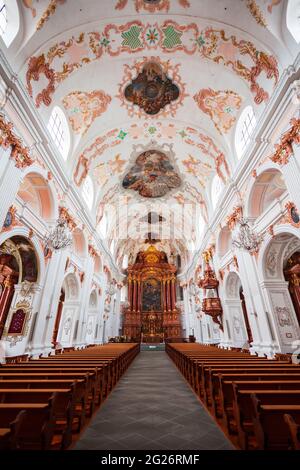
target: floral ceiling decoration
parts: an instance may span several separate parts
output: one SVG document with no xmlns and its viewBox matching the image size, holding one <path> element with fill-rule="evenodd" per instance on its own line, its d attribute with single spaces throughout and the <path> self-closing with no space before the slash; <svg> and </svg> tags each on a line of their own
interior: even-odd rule
<svg viewBox="0 0 300 470">
<path fill-rule="evenodd" d="M 196 158 L 190 154 L 189 154 L 188 158 L 182 161 L 182 164 L 185 166 L 187 173 L 191 174 L 198 179 L 198 181 L 203 189 L 206 185 L 206 181 L 208 177 L 211 173 L 213 169 L 212 165 L 206 162 L 202 162 L 200 159 Z"/>
<path fill-rule="evenodd" d="M 275 152 L 270 158 L 273 162 L 282 165 L 284 165 L 288 163 L 290 157 L 293 153 L 293 143 L 300 145 L 300 118 L 292 118 L 290 122 L 290 127 L 281 137 L 279 143 L 275 145 Z"/>
<path fill-rule="evenodd" d="M 179 188 L 181 184 L 181 179 L 170 161 L 169 157 L 163 152 L 155 149 L 151 149 L 141 153 L 136 159 L 129 171 L 125 176 L 122 183 L 123 188 L 137 191 L 142 196 L 148 198 L 154 198 L 163 196 L 170 192 L 171 190 Z"/>
<path fill-rule="evenodd" d="M 134 116 L 141 117 L 147 115 L 160 115 L 164 116 L 170 115 L 174 117 L 178 108 L 182 105 L 185 97 L 188 96 L 185 92 L 185 85 L 180 78 L 179 71 L 180 64 L 172 65 L 170 60 L 162 61 L 158 58 L 152 57 L 150 59 L 145 57 L 142 61 L 137 61 L 132 67 L 125 65 L 125 74 L 119 88 L 119 92 L 117 96 L 121 101 L 122 105 L 127 109 L 129 116 Z"/>
<path fill-rule="evenodd" d="M 136 12 L 140 12 L 142 10 L 152 13 L 158 12 L 159 11 L 163 11 L 168 12 L 170 7 L 171 0 L 130 0 L 133 1 L 135 6 Z M 122 10 L 128 5 L 128 0 L 117 0 L 117 3 L 115 7 L 116 10 Z M 189 8 L 191 3 L 187 0 L 177 0 L 178 4 L 184 8 Z"/>
<path fill-rule="evenodd" d="M 41 18 L 38 22 L 36 28 L 38 30 L 40 30 L 49 19 L 51 15 L 52 15 L 56 12 L 57 6 L 66 3 L 66 0 L 51 0 L 47 8 L 44 12 Z"/>
<path fill-rule="evenodd" d="M 242 104 L 242 99 L 236 92 L 228 90 L 219 91 L 209 88 L 207 89 L 201 89 L 198 93 L 194 95 L 194 99 L 200 108 L 205 114 L 209 115 L 220 134 L 228 132 L 236 121 L 236 115 Z"/>
<path fill-rule="evenodd" d="M 131 83 L 127 85 L 124 91 L 124 95 L 126 100 L 134 105 L 136 105 L 150 115 L 156 115 L 165 107 L 178 99 L 180 92 L 178 87 L 166 74 L 161 66 L 158 62 L 147 61 L 136 77 L 132 79 Z"/>
<path fill-rule="evenodd" d="M 62 100 L 64 107 L 67 112 L 70 123 L 72 128 L 75 133 L 85 134 L 93 123 L 95 119 L 103 114 L 107 109 L 111 101 L 111 97 L 101 90 L 95 90 L 91 92 L 74 91 L 70 93 Z"/>
<path fill-rule="evenodd" d="M 36 25 L 36 30 L 40 30 L 48 20 L 49 20 L 50 16 L 54 14 L 59 4 L 61 5 L 65 3 L 66 3 L 67 0 L 50 0 L 46 10 L 44 10 L 41 16 Z M 35 18 L 37 17 L 37 9 L 34 7 L 39 5 L 39 0 L 22 0 L 25 7 L 31 10 L 32 17 Z"/>
<path fill-rule="evenodd" d="M 111 170 L 106 170 L 107 164 L 102 160 L 105 152 L 110 151 L 117 147 L 121 150 L 123 142 L 127 142 L 146 139 L 151 141 L 153 137 L 166 140 L 173 141 L 177 139 L 184 144 L 191 146 L 196 151 L 200 151 L 203 159 L 198 161 L 193 161 L 194 156 L 182 162 L 187 171 L 201 180 L 201 184 L 205 185 L 205 178 L 208 173 L 215 170 L 225 183 L 230 173 L 224 152 L 219 149 L 214 140 L 203 132 L 189 126 L 177 127 L 172 123 L 156 122 L 146 122 L 139 124 L 132 124 L 125 130 L 121 128 L 115 128 L 96 138 L 79 156 L 76 168 L 74 174 L 74 180 L 77 185 L 80 186 L 90 170 L 96 171 L 98 176 L 100 175 L 102 184 L 111 176 Z"/>
<path fill-rule="evenodd" d="M 246 5 L 247 3 L 247 8 L 248 8 L 251 14 L 257 23 L 262 26 L 266 28 L 267 24 L 263 14 L 260 8 L 255 0 L 247 0 Z"/>
<path fill-rule="evenodd" d="M 49 106 L 56 88 L 73 73 L 87 64 L 100 60 L 105 57 L 115 57 L 125 54 L 139 54 L 145 50 L 154 50 L 158 53 L 168 53 L 173 54 L 179 51 L 189 56 L 197 54 L 201 58 L 215 62 L 229 68 L 236 74 L 247 82 L 254 97 L 254 101 L 258 104 L 268 100 L 269 92 L 264 88 L 259 79 L 262 74 L 276 86 L 279 76 L 278 66 L 276 58 L 265 51 L 258 50 L 256 46 L 249 40 L 239 39 L 234 35 L 227 36 L 224 30 L 210 27 L 201 30 L 196 23 L 180 24 L 172 20 L 167 20 L 158 25 L 145 24 L 139 20 L 134 20 L 122 25 L 112 23 L 105 26 L 102 31 L 82 32 L 76 36 L 72 36 L 67 40 L 52 45 L 48 51 L 41 52 L 40 55 L 30 57 L 26 74 L 26 80 L 28 92 L 35 100 L 36 106 L 44 105 Z M 32 81 L 40 82 L 33 95 Z M 47 83 L 45 87 L 45 78 Z"/>
</svg>

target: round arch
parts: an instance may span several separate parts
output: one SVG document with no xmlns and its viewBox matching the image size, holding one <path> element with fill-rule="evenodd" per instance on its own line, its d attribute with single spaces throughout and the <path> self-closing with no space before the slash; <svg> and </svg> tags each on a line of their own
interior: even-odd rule
<svg viewBox="0 0 300 470">
<path fill-rule="evenodd" d="M 52 182 L 48 180 L 48 176 L 46 172 L 37 167 L 29 168 L 24 173 L 24 175 L 18 191 L 18 196 L 26 203 L 41 217 L 45 220 L 55 219 L 58 214 L 58 200 L 55 188 Z"/>
<path fill-rule="evenodd" d="M 252 184 L 246 199 L 246 213 L 248 217 L 255 219 L 261 215 L 271 206 L 273 202 L 280 198 L 288 190 L 283 177 L 282 173 L 279 168 L 269 166 L 269 167 L 262 170 L 259 173 Z"/>
<path fill-rule="evenodd" d="M 284 224 L 279 226 L 275 226 L 273 230 L 274 232 L 274 237 L 267 233 L 259 251 L 258 261 L 257 263 L 259 276 L 261 280 L 284 280 L 284 276 L 282 271 L 283 265 L 287 258 L 300 248 L 300 238 L 299 229 L 288 224 Z"/>
<path fill-rule="evenodd" d="M 83 231 L 78 228 L 77 228 L 72 232 L 73 236 L 73 250 L 78 257 L 84 258 L 87 254 L 88 246 L 86 237 Z"/>
<path fill-rule="evenodd" d="M 37 263 L 37 268 L 38 274 L 36 282 L 41 285 L 43 282 L 45 274 L 45 262 L 43 250 L 41 246 L 40 242 L 37 236 L 30 237 L 30 229 L 23 227 L 17 227 L 8 232 L 3 232 L 0 236 L 0 246 L 7 240 L 13 237 L 18 237 L 16 236 L 22 237 L 28 240 L 32 246 L 35 252 Z"/>
<path fill-rule="evenodd" d="M 220 258 L 222 258 L 231 248 L 232 234 L 230 230 L 227 226 L 223 226 L 218 235 L 217 239 L 217 243 L 216 250 Z"/>
</svg>

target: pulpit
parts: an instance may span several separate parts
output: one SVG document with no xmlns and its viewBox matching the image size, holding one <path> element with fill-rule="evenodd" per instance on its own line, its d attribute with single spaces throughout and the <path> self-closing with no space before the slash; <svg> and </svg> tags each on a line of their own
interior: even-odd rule
<svg viewBox="0 0 300 470">
<path fill-rule="evenodd" d="M 152 244 L 146 251 L 138 253 L 135 263 L 129 266 L 127 271 L 128 275 L 128 297 L 129 307 L 124 311 L 123 330 L 123 334 L 135 341 L 148 342 L 162 342 L 169 337 L 176 338 L 182 337 L 181 328 L 180 313 L 176 307 L 176 267 L 168 262 L 166 252 L 158 251 Z"/>
</svg>

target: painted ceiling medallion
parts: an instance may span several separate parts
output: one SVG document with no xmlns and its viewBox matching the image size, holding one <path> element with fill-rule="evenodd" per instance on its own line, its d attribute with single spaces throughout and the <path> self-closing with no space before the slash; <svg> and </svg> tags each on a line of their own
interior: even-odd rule
<svg viewBox="0 0 300 470">
<path fill-rule="evenodd" d="M 127 100 L 143 109 L 148 115 L 155 115 L 167 105 L 179 98 L 180 92 L 178 87 L 164 72 L 160 64 L 156 62 L 146 62 L 142 70 L 125 89 L 124 95 Z"/>
<path fill-rule="evenodd" d="M 95 119 L 102 115 L 106 110 L 111 101 L 111 97 L 101 90 L 95 90 L 91 92 L 75 91 L 65 96 L 62 101 L 65 109 L 67 111 L 70 123 L 74 132 L 77 133 L 85 134 L 93 123 Z"/>
<path fill-rule="evenodd" d="M 181 186 L 181 179 L 174 167 L 171 163 L 168 156 L 164 152 L 154 149 L 150 149 L 139 154 L 130 170 L 125 176 L 122 183 L 123 188 L 137 191 L 142 196 L 148 198 L 155 198 L 164 196 L 172 190 Z"/>
<path fill-rule="evenodd" d="M 209 115 L 216 128 L 221 134 L 228 132 L 236 121 L 236 116 L 242 102 L 242 98 L 236 92 L 229 90 L 214 90 L 210 88 L 205 89 L 201 89 L 198 93 L 194 95 L 194 99 L 199 107 L 205 114 Z"/>
</svg>

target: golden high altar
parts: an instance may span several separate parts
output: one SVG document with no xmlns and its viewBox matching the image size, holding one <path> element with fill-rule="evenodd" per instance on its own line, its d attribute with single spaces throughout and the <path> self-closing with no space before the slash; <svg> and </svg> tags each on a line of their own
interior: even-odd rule
<svg viewBox="0 0 300 470">
<path fill-rule="evenodd" d="M 152 244 L 150 247 L 145 251 L 138 253 L 135 263 L 128 267 L 128 295 L 129 307 L 124 311 L 123 326 L 123 334 L 135 341 L 148 342 L 162 342 L 169 338 L 181 338 L 181 328 L 180 313 L 176 307 L 176 267 L 168 262 L 167 255 L 162 251 L 158 251 Z"/>
</svg>

